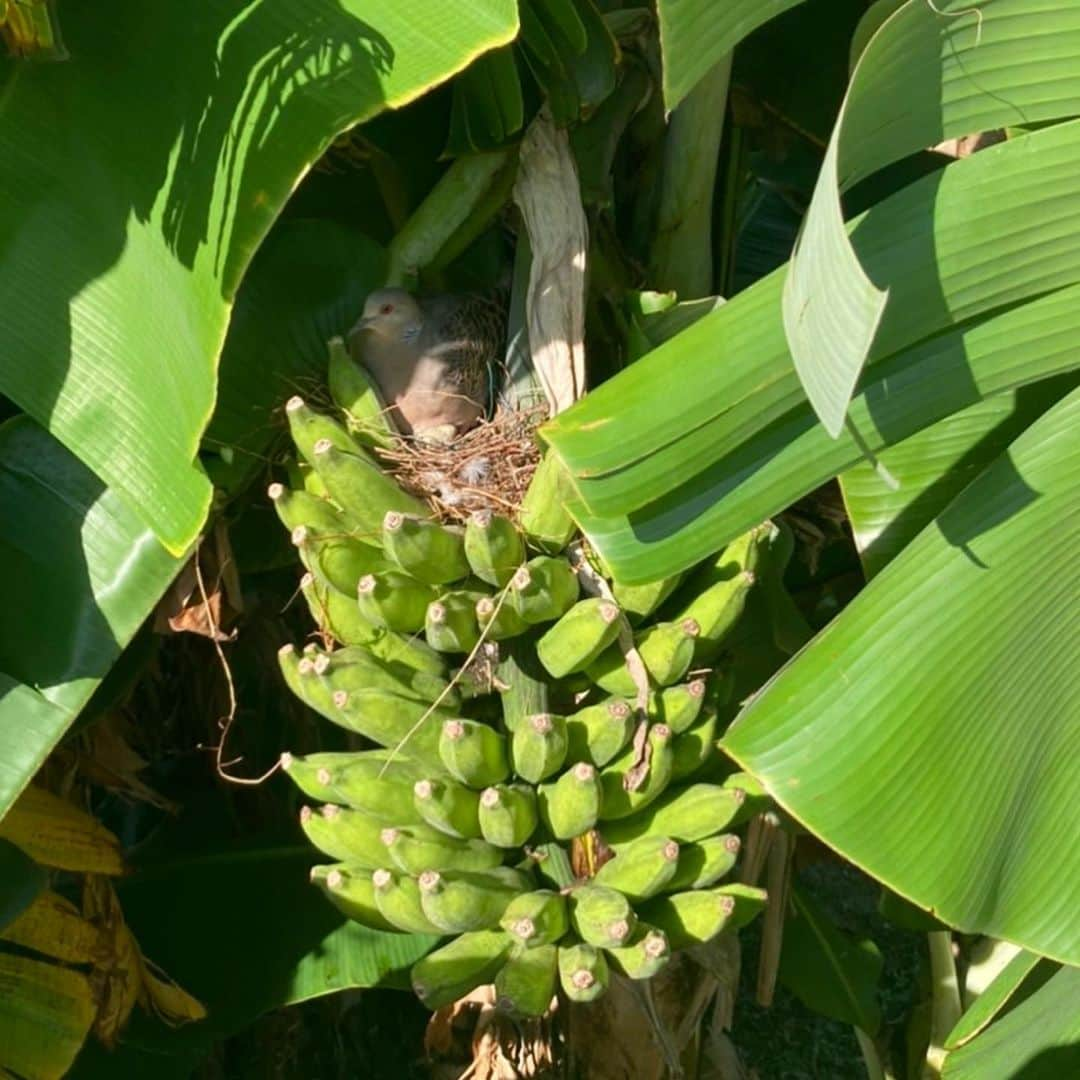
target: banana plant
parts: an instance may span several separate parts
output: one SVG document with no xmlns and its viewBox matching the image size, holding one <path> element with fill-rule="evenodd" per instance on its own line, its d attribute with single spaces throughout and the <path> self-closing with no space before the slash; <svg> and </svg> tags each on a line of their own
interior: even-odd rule
<svg viewBox="0 0 1080 1080">
<path fill-rule="evenodd" d="M 894 890 L 956 928 L 1007 938 L 1064 963 L 1080 964 L 1080 815 L 1065 794 L 1077 783 L 1078 641 L 1073 626 L 1078 590 L 1076 336 L 1080 282 L 1076 103 L 1080 94 L 1080 3 L 1061 0 L 1037 7 L 1015 0 L 978 4 L 883 1 L 870 9 L 854 36 L 850 84 L 792 261 L 645 355 L 541 432 L 575 485 L 575 518 L 618 577 L 633 584 L 668 575 L 831 480 L 839 480 L 871 581 L 858 598 L 808 644 L 747 704 L 722 744 L 796 820 Z M 884 166 L 944 138 L 1007 127 L 1009 138 L 909 184 L 845 221 L 841 192 Z"/>
</svg>

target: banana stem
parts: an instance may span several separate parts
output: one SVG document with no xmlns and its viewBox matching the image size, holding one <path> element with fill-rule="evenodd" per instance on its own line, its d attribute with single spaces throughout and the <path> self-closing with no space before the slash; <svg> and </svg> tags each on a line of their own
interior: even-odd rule
<svg viewBox="0 0 1080 1080">
<path fill-rule="evenodd" d="M 651 286 L 661 290 L 674 289 L 682 301 L 712 294 L 713 273 L 712 218 L 714 189 L 718 167 L 730 78 L 732 57 L 729 53 L 715 65 L 672 113 L 665 144 L 661 192 L 651 271 Z"/>
<path fill-rule="evenodd" d="M 873 1039 L 856 1026 L 853 1028 L 864 1062 L 869 1080 L 894 1080 L 890 1072 L 885 1068 Z"/>
<path fill-rule="evenodd" d="M 951 930 L 930 932 L 928 936 L 932 996 L 930 1041 L 922 1074 L 923 1080 L 939 1080 L 945 1058 L 944 1041 L 961 1016 L 962 1010 L 958 979 L 952 945 Z"/>
<path fill-rule="evenodd" d="M 500 209 L 488 197 L 510 159 L 511 151 L 503 151 L 464 156 L 455 160 L 391 242 L 389 250 L 387 284 L 402 285 L 410 282 L 420 270 L 434 264 L 444 249 L 466 223 L 477 224 L 469 221 L 482 206 L 485 214 L 478 214 L 481 227 Z"/>
</svg>

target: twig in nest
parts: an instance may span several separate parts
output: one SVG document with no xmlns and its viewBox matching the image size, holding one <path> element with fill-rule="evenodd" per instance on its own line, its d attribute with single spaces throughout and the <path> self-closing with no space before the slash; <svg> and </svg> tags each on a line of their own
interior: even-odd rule
<svg viewBox="0 0 1080 1080">
<path fill-rule="evenodd" d="M 535 428 L 545 416 L 543 409 L 524 412 L 502 410 L 490 421 L 484 421 L 449 445 L 432 445 L 416 439 L 402 439 L 396 448 L 377 451 L 384 463 L 402 486 L 428 503 L 436 520 L 463 523 L 476 510 L 487 509 L 511 516 L 516 514 L 541 456 L 534 434 Z"/>
</svg>

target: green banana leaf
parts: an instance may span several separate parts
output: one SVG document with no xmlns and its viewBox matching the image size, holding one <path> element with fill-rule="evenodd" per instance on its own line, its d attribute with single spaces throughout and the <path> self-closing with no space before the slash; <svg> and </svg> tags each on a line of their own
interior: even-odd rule
<svg viewBox="0 0 1080 1080">
<path fill-rule="evenodd" d="M 308 869 L 319 857 L 300 834 L 223 838 L 225 807 L 209 800 L 189 805 L 182 820 L 153 839 L 153 850 L 135 857 L 134 873 L 118 885 L 125 917 L 145 954 L 208 1008 L 207 1020 L 177 1029 L 137 1013 L 119 1051 L 113 1054 L 88 1044 L 71 1075 L 75 1080 L 99 1077 L 111 1080 L 134 1080 L 148 1075 L 186 1077 L 216 1042 L 246 1026 L 265 1011 L 347 989 L 372 986 L 408 987 L 408 968 L 438 941 L 432 936 L 375 932 L 344 918 L 308 880 Z"/>
<path fill-rule="evenodd" d="M 104 677 L 181 566 L 119 497 L 46 432 L 24 416 L 0 425 L 0 567 L 6 615 L 0 622 L 0 817 L 8 809 Z"/>
<path fill-rule="evenodd" d="M 844 435 L 834 441 L 816 420 L 791 366 L 780 318 L 781 273 L 766 278 L 649 354 L 544 427 L 541 432 L 567 465 L 581 499 L 577 518 L 617 575 L 631 581 L 666 576 L 715 550 L 738 533 L 856 463 L 959 409 L 1075 366 L 1076 295 L 1067 287 L 1080 280 L 1080 125 L 1073 121 L 976 154 L 889 197 L 853 224 L 852 238 L 865 265 L 893 274 L 893 300 Z"/>
<path fill-rule="evenodd" d="M 785 921 L 779 972 L 779 980 L 813 1011 L 858 1027 L 870 1036 L 876 1035 L 881 1025 L 882 1017 L 877 995 L 883 964 L 882 954 L 873 941 L 856 939 L 834 925 L 825 910 L 796 885 L 791 892 L 791 913 Z"/>
<path fill-rule="evenodd" d="M 1041 989 L 974 1040 L 946 1056 L 942 1074 L 945 1080 L 1059 1080 L 1080 1075 L 1080 968 L 1062 967 Z"/>
<path fill-rule="evenodd" d="M 963 930 L 1005 939 L 1066 963 L 1080 962 L 1080 811 L 1072 794 L 1080 781 L 1080 647 L 1077 598 L 1080 594 L 1080 515 L 1075 495 L 1080 468 L 1080 393 L 1078 389 L 1045 413 L 949 505 L 847 608 L 772 680 L 738 718 L 723 740 L 724 749 L 757 777 L 784 808 L 836 850 L 909 900 Z"/>
<path fill-rule="evenodd" d="M 293 394 L 324 396 L 328 339 L 345 334 L 358 317 L 365 295 L 382 282 L 386 261 L 384 251 L 359 230 L 325 219 L 284 220 L 275 226 L 256 255 L 240 289 L 221 360 L 218 397 L 215 412 L 205 436 L 205 445 L 229 461 L 229 489 L 238 488 L 265 466 L 265 453 L 275 437 L 287 430 L 283 413 L 284 402 Z"/>
<path fill-rule="evenodd" d="M 658 0 L 657 6 L 659 18 L 663 59 L 663 93 L 666 110 L 673 110 L 708 71 L 756 28 L 776 16 L 802 2 L 802 0 L 729 0 L 721 5 L 709 0 Z"/>
<path fill-rule="evenodd" d="M 868 577 L 873 576 L 946 507 L 948 503 L 1025 429 L 1077 382 L 1074 373 L 1058 379 L 1045 380 L 1010 393 L 991 397 L 954 414 L 879 454 L 874 462 L 863 462 L 841 475 L 840 482 L 854 538 Z"/>
<path fill-rule="evenodd" d="M 168 0 L 153 5 L 117 0 L 104 15 L 92 5 L 70 5 L 62 14 L 70 62 L 48 66 L 0 59 L 0 249 L 5 252 L 0 275 L 5 317 L 0 322 L 0 389 L 93 469 L 175 554 L 187 549 L 205 520 L 211 485 L 194 460 L 200 436 L 213 408 L 216 367 L 233 297 L 249 259 L 298 180 L 338 133 L 386 108 L 402 105 L 463 68 L 480 53 L 508 43 L 518 31 L 515 0 L 478 0 L 465 6 L 427 0 L 395 5 L 375 0 L 262 0 L 195 5 Z"/>
<path fill-rule="evenodd" d="M 908 0 L 873 35 L 859 58 L 834 131 L 785 284 L 783 320 L 797 370 L 813 407 L 830 434 L 838 437 L 860 373 L 874 343 L 894 283 L 891 271 L 875 274 L 862 264 L 845 231 L 841 192 L 883 166 L 946 139 L 1022 123 L 1035 123 L 1076 115 L 1080 108 L 1080 2 L 1073 0 L 1034 4 L 1027 0 L 1000 0 L 976 7 L 964 0 L 929 5 L 925 0 Z"/>
<path fill-rule="evenodd" d="M 950 1051 L 965 1045 L 981 1034 L 1012 1002 L 1037 967 L 1054 969 L 1052 963 L 1024 950 L 1020 950 L 967 1010 L 945 1040 L 945 1049 Z"/>
<path fill-rule="evenodd" d="M 6 839 L 0 839 L 0 929 L 12 922 L 30 905 L 47 884 L 48 880 L 46 872 L 19 848 Z"/>
</svg>

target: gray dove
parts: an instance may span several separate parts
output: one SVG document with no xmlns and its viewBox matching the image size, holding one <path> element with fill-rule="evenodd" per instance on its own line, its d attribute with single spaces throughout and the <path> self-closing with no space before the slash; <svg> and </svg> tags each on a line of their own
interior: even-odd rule
<svg viewBox="0 0 1080 1080">
<path fill-rule="evenodd" d="M 393 419 L 402 432 L 438 442 L 448 442 L 475 424 L 485 414 L 505 347 L 507 314 L 504 304 L 480 296 L 442 294 L 416 298 L 404 289 L 387 288 L 374 291 L 366 299 L 362 315 L 349 334 L 350 353 L 375 377 Z"/>
</svg>

